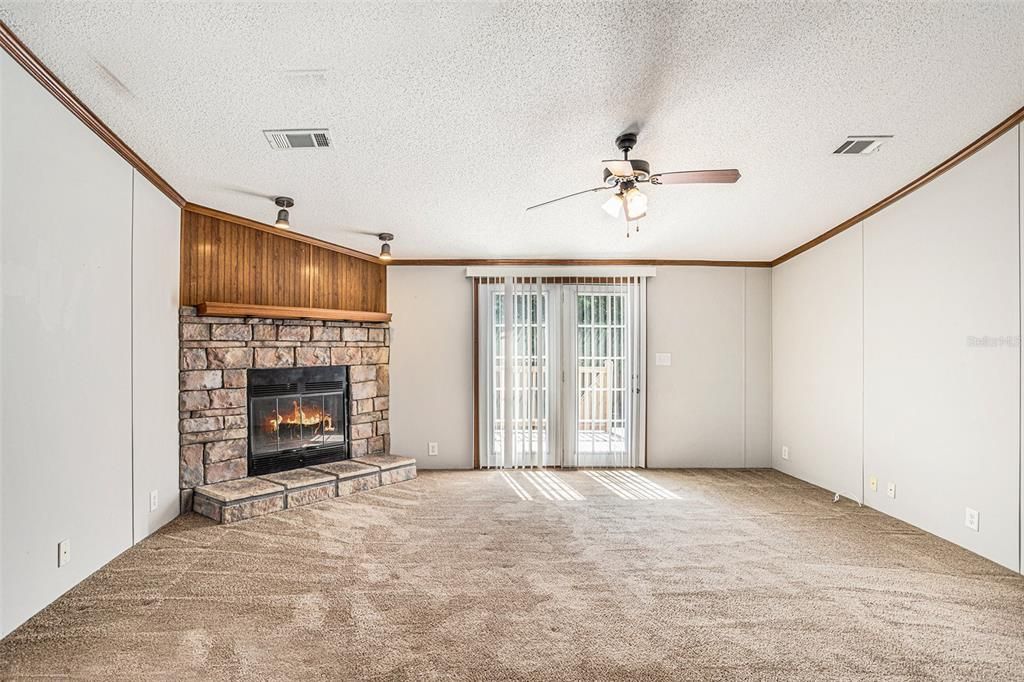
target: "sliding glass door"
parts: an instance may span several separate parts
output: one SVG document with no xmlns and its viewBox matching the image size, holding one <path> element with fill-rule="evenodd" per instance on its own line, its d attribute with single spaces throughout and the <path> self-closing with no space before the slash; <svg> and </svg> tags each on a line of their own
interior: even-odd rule
<svg viewBox="0 0 1024 682">
<path fill-rule="evenodd" d="M 523 278 L 481 279 L 479 296 L 481 391 L 481 466 L 504 468 L 551 466 L 580 467 L 618 467 L 643 466 L 642 430 L 643 280 L 625 278 L 585 282 Z"/>
</svg>

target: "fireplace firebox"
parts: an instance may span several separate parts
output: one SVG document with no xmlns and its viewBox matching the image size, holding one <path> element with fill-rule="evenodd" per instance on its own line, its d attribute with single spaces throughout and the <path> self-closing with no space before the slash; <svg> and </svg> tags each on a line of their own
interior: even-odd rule
<svg viewBox="0 0 1024 682">
<path fill-rule="evenodd" d="M 349 387 L 347 366 L 253 369 L 248 370 L 248 411 L 249 433 L 248 462 L 250 475 L 264 474 L 349 458 Z"/>
</svg>

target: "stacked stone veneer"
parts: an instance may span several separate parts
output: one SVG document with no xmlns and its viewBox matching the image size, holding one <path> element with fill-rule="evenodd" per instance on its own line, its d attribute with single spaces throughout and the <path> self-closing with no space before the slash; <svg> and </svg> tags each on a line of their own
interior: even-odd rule
<svg viewBox="0 0 1024 682">
<path fill-rule="evenodd" d="M 247 477 L 247 369 L 260 368 L 348 365 L 351 397 L 350 457 L 390 452 L 389 417 L 389 355 L 390 333 L 387 323 L 373 323 L 213 317 L 198 316 L 195 308 L 183 307 L 180 314 L 180 366 L 179 405 L 181 510 L 192 510 L 192 489 L 203 485 Z"/>
</svg>

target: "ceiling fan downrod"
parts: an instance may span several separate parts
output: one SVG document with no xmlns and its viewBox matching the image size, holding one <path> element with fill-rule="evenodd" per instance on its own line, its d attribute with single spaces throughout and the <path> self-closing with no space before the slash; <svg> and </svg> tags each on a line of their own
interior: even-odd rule
<svg viewBox="0 0 1024 682">
<path fill-rule="evenodd" d="M 615 142 L 617 147 L 623 152 L 623 159 L 628 161 L 628 154 L 635 146 L 637 141 L 637 137 L 636 133 L 629 132 L 621 134 L 617 137 Z"/>
</svg>

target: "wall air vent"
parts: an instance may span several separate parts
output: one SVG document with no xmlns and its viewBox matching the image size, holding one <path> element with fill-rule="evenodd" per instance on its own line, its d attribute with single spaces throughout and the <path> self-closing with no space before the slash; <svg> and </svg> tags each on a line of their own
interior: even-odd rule
<svg viewBox="0 0 1024 682">
<path fill-rule="evenodd" d="M 292 130 L 263 130 L 264 134 L 272 149 L 315 149 L 328 148 L 332 146 L 330 135 L 328 129 L 300 129 Z"/>
<path fill-rule="evenodd" d="M 846 141 L 835 150 L 832 154 L 847 155 L 861 155 L 870 154 L 876 152 L 884 143 L 893 138 L 893 135 L 860 135 L 856 136 L 849 136 Z"/>
</svg>

